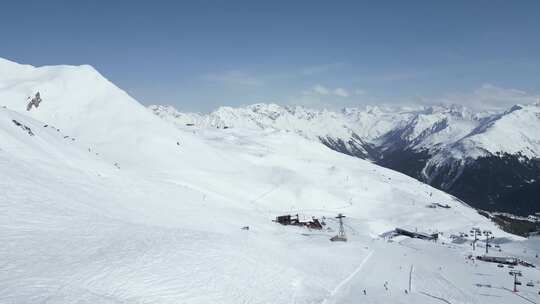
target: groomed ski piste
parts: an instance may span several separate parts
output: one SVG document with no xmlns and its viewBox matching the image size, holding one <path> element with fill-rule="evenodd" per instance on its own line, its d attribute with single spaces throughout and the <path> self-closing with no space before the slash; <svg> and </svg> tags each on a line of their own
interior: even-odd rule
<svg viewBox="0 0 540 304">
<path fill-rule="evenodd" d="M 468 232 L 473 227 L 492 231 L 501 252 L 491 247 L 490 255 L 515 256 L 536 264 L 540 241 L 533 239 L 526 240 L 503 232 L 474 210 L 452 197 L 402 174 L 332 151 L 321 144 L 284 131 L 269 131 L 180 128 L 157 117 L 89 66 L 32 67 L 0 59 L 0 297 L 0 303 L 523 303 L 540 303 L 540 274 L 536 268 L 517 266 L 513 269 L 467 258 L 483 254 L 485 246 L 481 241 L 473 252 L 469 238 L 463 242 L 452 242 L 451 235 Z M 299 214 L 301 218 L 325 217 L 327 226 L 322 230 L 280 225 L 271 221 L 282 214 Z M 440 235 L 438 242 L 387 235 L 397 227 Z M 344 213 L 348 242 L 330 242 L 338 227 L 335 216 Z M 26 111 L 27 99 L 39 91 L 43 100 L 39 107 Z M 510 270 L 521 270 L 523 274 L 517 293 L 512 292 L 513 278 L 508 274 Z M 425 208 L 432 203 L 446 204 L 451 208 Z"/>
</svg>

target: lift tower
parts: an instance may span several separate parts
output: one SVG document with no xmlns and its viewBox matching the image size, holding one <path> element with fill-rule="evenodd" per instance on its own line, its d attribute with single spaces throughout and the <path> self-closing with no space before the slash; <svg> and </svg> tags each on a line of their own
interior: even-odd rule
<svg viewBox="0 0 540 304">
<path fill-rule="evenodd" d="M 338 235 L 335 236 L 330 239 L 332 241 L 347 241 L 347 236 L 346 238 L 343 222 L 343 218 L 345 218 L 345 216 L 340 213 L 339 213 L 337 217 L 336 217 L 339 221 L 339 226 L 340 224 Z"/>
<path fill-rule="evenodd" d="M 514 292 L 518 292 L 517 287 L 517 285 L 521 285 L 521 282 L 519 282 L 518 277 L 521 277 L 522 275 L 521 271 L 515 270 L 513 270 L 509 272 L 510 275 L 514 277 L 514 286 L 513 290 Z"/>
<path fill-rule="evenodd" d="M 492 232 L 488 230 L 486 230 L 482 232 L 485 236 L 486 237 L 485 248 L 486 256 L 488 253 L 488 249 L 490 245 L 489 246 L 489 241 L 493 239 Z"/>
<path fill-rule="evenodd" d="M 474 251 L 476 247 L 476 243 L 478 240 L 478 236 L 481 235 L 481 230 L 478 228 L 475 227 L 469 232 L 474 235 L 474 239 L 472 243 L 473 249 Z"/>
</svg>

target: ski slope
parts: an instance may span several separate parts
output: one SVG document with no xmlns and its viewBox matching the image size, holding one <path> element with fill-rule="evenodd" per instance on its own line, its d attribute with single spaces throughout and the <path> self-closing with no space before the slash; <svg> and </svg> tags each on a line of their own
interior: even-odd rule
<svg viewBox="0 0 540 304">
<path fill-rule="evenodd" d="M 437 303 L 436 296 L 453 303 L 516 303 L 525 300 L 501 288 L 511 288 L 511 282 L 506 269 L 497 268 L 494 264 L 472 264 L 464 258 L 471 252 L 469 244 L 449 244 L 448 235 L 466 231 L 475 226 L 490 230 L 502 243 L 503 250 L 532 259 L 536 244 L 504 233 L 472 209 L 450 196 L 402 174 L 336 152 L 292 132 L 276 130 L 183 128 L 159 119 L 89 66 L 32 67 L 0 60 L 0 230 L 0 303 L 358 303 Z M 298 214 L 303 218 L 324 217 L 331 231 L 282 226 L 271 220 L 285 213 Z M 397 238 L 390 240 L 380 236 L 396 227 L 443 233 L 439 243 Z M 338 212 L 346 215 L 347 243 L 332 243 L 328 239 L 336 233 L 337 223 L 333 218 Z M 39 107 L 26 112 L 26 98 L 39 90 L 43 99 Z M 522 296 L 540 303 L 536 288 L 523 287 Z M 527 279 L 538 281 L 540 275 L 535 269 L 524 269 Z M 432 202 L 447 204 L 452 208 L 425 208 Z M 404 294 L 413 265 L 411 293 Z M 479 288 L 475 284 L 488 284 L 491 288 Z"/>
</svg>

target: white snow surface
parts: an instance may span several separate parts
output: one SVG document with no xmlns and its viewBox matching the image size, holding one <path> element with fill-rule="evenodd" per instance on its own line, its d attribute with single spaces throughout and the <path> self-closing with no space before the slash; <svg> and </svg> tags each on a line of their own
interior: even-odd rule
<svg viewBox="0 0 540 304">
<path fill-rule="evenodd" d="M 161 120 L 89 66 L 30 67 L 0 59 L 0 223 L 0 303 L 440 303 L 439 298 L 452 303 L 527 303 L 540 301 L 536 288 L 522 286 L 519 294 L 510 293 L 511 281 L 506 269 L 490 264 L 465 260 L 471 246 L 447 243 L 449 234 L 468 231 L 473 226 L 491 230 L 497 238 L 508 240 L 508 251 L 531 259 L 537 245 L 507 234 L 454 198 L 402 174 L 332 151 L 321 144 L 285 130 L 259 130 L 248 128 L 215 129 L 180 126 Z M 324 217 L 331 231 L 282 226 L 271 221 L 276 215 L 299 213 L 301 218 Z M 379 236 L 396 227 L 443 233 L 439 243 L 400 238 L 390 242 Z M 348 243 L 333 243 L 328 241 L 338 227 L 333 217 L 339 212 L 344 213 Z M 26 112 L 26 98 L 39 90 L 43 100 L 39 107 Z M 525 277 L 538 282 L 540 275 L 536 269 L 523 268 Z M 425 207 L 434 202 L 450 205 L 450 209 Z M 405 295 L 411 277 L 412 291 Z M 490 284 L 489 289 L 476 284 Z"/>
<path fill-rule="evenodd" d="M 161 106 L 155 105 L 149 107 L 155 114 L 180 126 L 191 124 L 198 127 L 234 127 L 256 129 L 274 129 L 291 131 L 310 139 L 326 138 L 341 139 L 346 142 L 355 135 L 364 142 L 375 146 L 399 144 L 395 140 L 401 140 L 412 150 L 430 150 L 434 162 L 449 156 L 459 160 L 471 159 L 501 153 L 515 154 L 519 153 L 530 158 L 540 158 L 540 133 L 536 131 L 540 128 L 540 102 L 528 105 L 517 105 L 507 110 L 496 112 L 474 113 L 462 105 L 449 105 L 406 107 L 387 107 L 368 106 L 361 108 L 345 108 L 340 111 L 316 110 L 298 106 L 281 106 L 274 104 L 256 104 L 238 108 L 222 107 L 208 114 L 182 113 L 171 106 Z M 386 139 L 389 135 L 394 135 L 389 143 Z"/>
</svg>

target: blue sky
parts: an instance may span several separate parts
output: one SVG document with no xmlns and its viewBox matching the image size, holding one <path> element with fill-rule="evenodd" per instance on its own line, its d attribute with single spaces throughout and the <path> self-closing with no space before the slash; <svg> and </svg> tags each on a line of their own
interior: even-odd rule
<svg viewBox="0 0 540 304">
<path fill-rule="evenodd" d="M 535 99 L 540 89 L 540 1 L 255 1 L 28 1 L 3 1 L 0 5 L 0 56 L 14 61 L 36 65 L 65 64 L 91 64 L 109 79 L 145 104 L 171 104 L 188 111 L 208 111 L 220 105 L 241 105 L 259 102 L 335 106 L 351 106 L 363 104 L 433 102 L 444 101 L 503 105 Z"/>
</svg>

